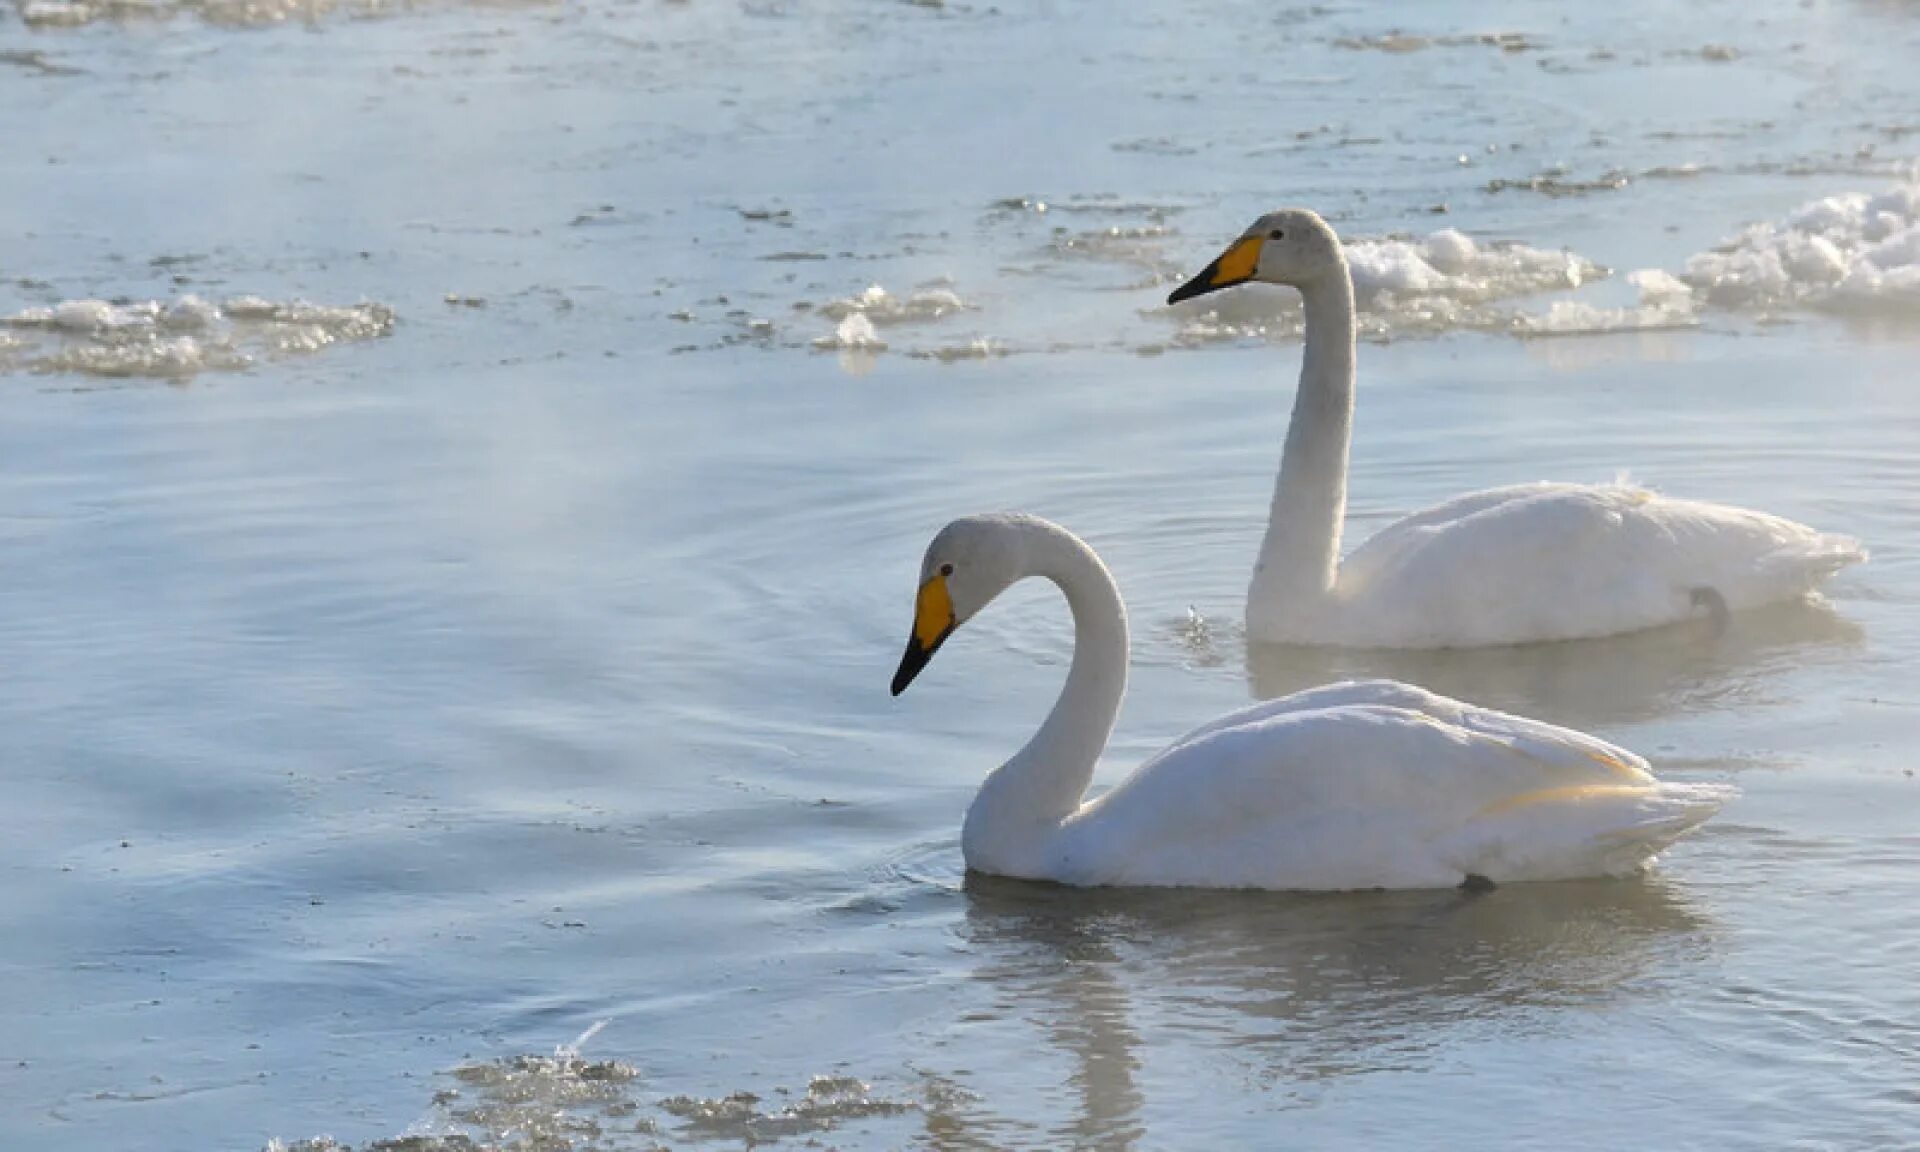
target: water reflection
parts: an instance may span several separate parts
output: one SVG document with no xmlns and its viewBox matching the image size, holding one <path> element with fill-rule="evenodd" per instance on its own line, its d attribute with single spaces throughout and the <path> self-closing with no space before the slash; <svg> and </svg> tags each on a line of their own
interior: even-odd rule
<svg viewBox="0 0 1920 1152">
<path fill-rule="evenodd" d="M 1255 696 L 1267 700 L 1340 679 L 1387 677 L 1415 683 L 1442 694 L 1575 727 L 1590 727 L 1648 720 L 1675 713 L 1720 709 L 1753 701 L 1775 679 L 1806 664 L 1846 658 L 1862 643 L 1864 632 L 1823 602 L 1800 602 L 1735 614 L 1721 627 L 1706 619 L 1672 627 L 1599 639 L 1490 648 L 1431 651 L 1349 650 L 1250 644 L 1245 660 Z"/>
<path fill-rule="evenodd" d="M 1692 361 L 1698 347 L 1688 330 L 1651 329 L 1577 338 L 1547 337 L 1524 342 L 1524 350 L 1530 360 L 1543 366 L 1551 373 L 1573 375 L 1621 365 L 1639 365 L 1651 362 L 1678 363 Z"/>
<path fill-rule="evenodd" d="M 1545 1026 L 1565 1013 L 1606 1005 L 1621 997 L 1657 995 L 1692 969 L 1711 945 L 1711 923 L 1678 889 L 1658 879 L 1505 886 L 1489 893 L 1431 892 L 1316 895 L 1182 891 L 1085 891 L 969 875 L 963 938 L 987 957 L 975 976 L 993 989 L 997 1009 L 1007 1020 L 1030 1021 L 1071 1061 L 1072 1117 L 1049 1134 L 1080 1147 L 1130 1148 L 1142 1133 L 1142 1031 L 1177 1030 L 1186 1041 L 1230 1053 L 1253 1080 L 1277 1090 L 1331 1077 L 1431 1067 L 1445 1048 L 1496 1030 L 1518 1033 Z M 964 1127 L 994 1126 L 976 1117 Z"/>
<path fill-rule="evenodd" d="M 1920 315 L 1906 307 L 1889 307 L 1883 311 L 1843 315 L 1841 319 L 1848 335 L 1853 341 L 1910 344 L 1920 339 Z"/>
</svg>

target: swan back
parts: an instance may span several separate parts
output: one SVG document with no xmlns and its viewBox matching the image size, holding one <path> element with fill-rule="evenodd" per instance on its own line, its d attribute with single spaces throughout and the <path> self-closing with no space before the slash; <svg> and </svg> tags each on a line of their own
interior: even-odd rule
<svg viewBox="0 0 1920 1152">
<path fill-rule="evenodd" d="M 1335 685 L 1241 710 L 1183 737 L 1069 822 L 1058 865 L 1069 882 L 1314 889 L 1448 886 L 1474 874 L 1498 880 L 1550 879 L 1631 871 L 1718 809 L 1731 791 L 1710 785 L 1668 785 L 1655 779 L 1640 756 L 1582 733 L 1452 700 L 1403 683 L 1374 681 Z"/>
<path fill-rule="evenodd" d="M 1669 624 L 1700 614 L 1703 595 L 1735 611 L 1804 595 L 1837 569 L 1865 558 L 1857 542 L 1766 513 L 1668 497 L 1631 485 L 1540 484 L 1506 487 L 1462 496 L 1397 522 L 1375 535 L 1340 564 L 1336 585 L 1337 611 L 1260 631 L 1264 637 L 1403 647 L 1434 647 L 1512 643 L 1609 635 Z"/>
</svg>

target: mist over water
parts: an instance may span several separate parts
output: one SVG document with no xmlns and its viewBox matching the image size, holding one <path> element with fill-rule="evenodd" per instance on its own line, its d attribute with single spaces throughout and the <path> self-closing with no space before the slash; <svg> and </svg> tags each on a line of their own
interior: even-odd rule
<svg viewBox="0 0 1920 1152">
<path fill-rule="evenodd" d="M 1920 9 L 1865 1 L 1587 7 L 825 3 L 384 4 L 31 1 L 0 8 L 0 555 L 0 1146 L 83 1150 L 326 1147 L 617 1149 L 817 1142 L 850 1148 L 1307 1147 L 1891 1147 L 1920 1125 L 1920 836 L 1920 324 Z M 906 697 L 887 697 L 925 541 L 952 516 L 1003 507 L 1042 513 L 1080 532 L 1114 568 L 1134 627 L 1130 694 L 1096 788 L 1203 718 L 1335 678 L 1385 675 L 1589 731 L 1642 752 L 1669 778 L 1737 783 L 1744 796 L 1642 881 L 1342 896 L 1080 892 L 964 876 L 957 835 L 972 790 L 1033 730 L 1065 675 L 1071 624 L 1054 593 L 1024 586 L 969 626 Z M 1264 210 L 1293 203 L 1320 209 L 1350 243 L 1363 336 L 1346 542 L 1455 492 L 1538 479 L 1635 482 L 1777 513 L 1863 539 L 1873 555 L 1817 601 L 1612 640 L 1447 654 L 1249 647 L 1239 622 L 1298 370 L 1298 298 L 1250 289 L 1166 308 L 1165 295 Z"/>
</svg>

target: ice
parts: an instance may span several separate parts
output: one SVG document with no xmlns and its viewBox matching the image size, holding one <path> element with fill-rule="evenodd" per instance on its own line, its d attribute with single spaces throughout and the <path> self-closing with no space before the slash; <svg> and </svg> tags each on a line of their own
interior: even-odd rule
<svg viewBox="0 0 1920 1152">
<path fill-rule="evenodd" d="M 153 325 L 160 312 L 158 304 L 116 305 L 97 299 L 68 300 L 48 307 L 29 308 L 6 318 L 5 323 L 18 328 L 37 328 L 75 333 L 100 332 L 148 327 Z"/>
<path fill-rule="evenodd" d="M 896 328 L 936 322 L 975 308 L 942 280 L 921 285 L 904 297 L 894 295 L 877 283 L 857 295 L 828 302 L 816 309 L 821 315 L 838 321 L 834 333 L 811 340 L 812 348 L 862 354 L 854 359 L 842 358 L 851 371 L 863 371 L 872 368 L 871 354 L 888 349 L 890 343 L 879 335 L 878 327 Z M 975 339 L 910 353 L 915 357 L 947 360 L 977 358 L 1000 354 L 995 345 Z"/>
<path fill-rule="evenodd" d="M 998 342 L 986 337 L 977 337 L 970 340 L 915 350 L 908 353 L 909 357 L 946 362 L 994 358 L 1009 355 L 1008 350 Z"/>
<path fill-rule="evenodd" d="M 672 1097 L 660 1102 L 661 1109 L 682 1122 L 682 1131 L 689 1137 L 702 1140 L 742 1141 L 749 1146 L 795 1136 L 827 1131 L 847 1120 L 895 1116 L 914 1109 L 912 1104 L 876 1096 L 867 1084 L 847 1076 L 820 1076 L 812 1078 L 803 1097 L 791 1102 L 764 1106 L 761 1097 L 749 1092 L 737 1092 L 721 1098 Z"/>
<path fill-rule="evenodd" d="M 1639 290 L 1643 302 L 1691 300 L 1692 290 L 1686 283 L 1668 272 L 1658 269 L 1642 269 L 1629 274 L 1626 279 Z"/>
<path fill-rule="evenodd" d="M 1862 315 L 1920 315 L 1920 182 L 1912 181 L 1878 193 L 1856 193 L 1811 200 L 1774 221 L 1747 226 L 1723 245 L 1687 259 L 1678 274 L 1662 269 L 1643 269 L 1626 278 L 1639 292 L 1638 304 L 1618 307 L 1575 297 L 1554 300 L 1543 309 L 1517 307 L 1518 300 L 1575 291 L 1607 277 L 1606 269 L 1575 253 L 1516 244 L 1486 244 L 1450 228 L 1419 238 L 1359 238 L 1347 245 L 1361 337 L 1379 340 L 1457 330 L 1502 331 L 1528 337 L 1694 327 L 1708 310 L 1770 314 L 1799 309 Z M 1196 346 L 1249 337 L 1297 339 L 1302 326 L 1296 293 L 1254 285 L 1166 310 L 1181 323 L 1171 345 Z"/>
<path fill-rule="evenodd" d="M 12 348 L 0 363 L 0 370 L 120 378 L 187 378 L 208 370 L 241 370 L 265 358 L 309 354 L 336 343 L 371 340 L 390 333 L 395 315 L 386 305 L 369 302 L 346 306 L 320 305 L 298 300 L 278 302 L 255 296 L 237 296 L 220 305 L 190 293 L 166 302 L 151 300 L 120 303 L 83 298 L 23 309 L 0 320 Z"/>
<path fill-rule="evenodd" d="M 1348 247 L 1348 257 L 1361 307 L 1371 298 L 1386 295 L 1405 297 L 1434 296 L 1471 304 L 1576 287 L 1603 274 L 1595 264 L 1571 252 L 1545 250 L 1518 244 L 1482 245 L 1457 230 L 1448 229 L 1433 233 L 1421 241 L 1395 240 L 1359 241 Z"/>
<path fill-rule="evenodd" d="M 364 1144 L 360 1152 L 602 1152 L 651 1150 L 716 1143 L 750 1147 L 791 1139 L 805 1146 L 818 1146 L 817 1138 L 862 1121 L 884 1120 L 933 1111 L 943 1101 L 935 1083 L 919 1100 L 881 1096 L 865 1081 L 845 1075 L 815 1075 L 801 1092 L 775 1088 L 772 1100 L 745 1089 L 714 1097 L 675 1095 L 649 1103 L 637 1068 L 619 1061 L 589 1061 L 565 1046 L 551 1057 L 525 1056 L 460 1066 L 451 1072 L 452 1087 L 435 1094 L 433 1109 L 402 1136 Z M 296 1141 L 270 1140 L 265 1152 L 352 1152 L 352 1148 L 325 1135 Z"/>
<path fill-rule="evenodd" d="M 167 307 L 164 321 L 167 327 L 180 331 L 203 331 L 213 328 L 222 317 L 218 307 L 196 295 L 188 294 L 175 300 Z"/>
<path fill-rule="evenodd" d="M 316 24 L 328 18 L 369 19 L 399 14 L 430 6 L 426 0 L 170 0 L 14 0 L 22 21 L 30 27 L 48 29 L 77 27 L 97 23 L 136 23 L 194 17 L 208 24 L 232 28 L 264 27 L 284 23 Z M 540 7 L 557 5 L 557 0 L 470 0 L 474 5 Z M 450 6 L 457 0 L 439 0 Z"/>
<path fill-rule="evenodd" d="M 831 336 L 816 338 L 812 343 L 817 350 L 859 350 L 875 352 L 885 350 L 888 344 L 878 336 L 872 321 L 863 313 L 855 312 L 844 316 Z"/>
<path fill-rule="evenodd" d="M 872 325 L 889 326 L 934 321 L 972 307 L 950 288 L 942 286 L 924 287 L 903 298 L 892 295 L 880 284 L 873 284 L 856 296 L 831 301 L 820 308 L 822 314 L 834 319 L 844 319 L 859 315 Z"/>
<path fill-rule="evenodd" d="M 1180 262 L 1170 250 L 1170 241 L 1176 238 L 1176 232 L 1164 224 L 1151 223 L 1137 226 L 1116 226 L 1077 232 L 1057 228 L 1047 246 L 1051 256 L 1076 261 L 1087 261 L 1130 269 L 1143 276 L 1146 284 L 1177 282 L 1181 271 Z"/>
<path fill-rule="evenodd" d="M 1424 51 L 1433 47 L 1488 47 L 1511 53 L 1518 53 L 1536 50 L 1541 46 L 1531 35 L 1520 32 L 1495 32 L 1430 36 L 1393 31 L 1385 34 L 1341 37 L 1332 41 L 1336 47 L 1357 51 L 1376 51 L 1394 55 L 1401 55 Z"/>
<path fill-rule="evenodd" d="M 1712 307 L 1767 313 L 1798 309 L 1859 313 L 1920 311 L 1920 182 L 1910 182 L 1877 194 L 1855 193 L 1815 199 L 1786 214 L 1780 221 L 1752 224 L 1712 251 L 1695 255 L 1686 262 L 1681 278 Z"/>
<path fill-rule="evenodd" d="M 1482 243 L 1453 228 L 1418 238 L 1356 239 L 1345 247 L 1355 288 L 1359 335 L 1375 340 L 1456 330 L 1505 331 L 1515 327 L 1517 313 L 1503 301 L 1579 288 L 1606 275 L 1606 270 L 1579 254 L 1512 243 Z M 1195 346 L 1250 337 L 1295 338 L 1302 327 L 1296 292 L 1255 284 L 1168 309 L 1183 322 L 1172 343 L 1178 346 Z"/>
<path fill-rule="evenodd" d="M 1650 269 L 1633 272 L 1625 279 L 1639 290 L 1640 301 L 1635 307 L 1604 307 L 1580 300 L 1557 300 L 1542 314 L 1521 313 L 1513 318 L 1513 332 L 1523 336 L 1560 336 L 1660 330 L 1691 327 L 1698 324 L 1696 305 L 1690 287 L 1664 270 Z"/>
</svg>

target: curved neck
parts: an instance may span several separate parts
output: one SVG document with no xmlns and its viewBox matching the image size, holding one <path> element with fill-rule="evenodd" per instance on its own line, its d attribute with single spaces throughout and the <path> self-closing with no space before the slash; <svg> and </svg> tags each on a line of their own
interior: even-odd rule
<svg viewBox="0 0 1920 1152">
<path fill-rule="evenodd" d="M 1050 578 L 1064 593 L 1074 621 L 1074 651 L 1065 684 L 1054 706 L 1034 736 L 1016 755 L 989 775 L 969 810 L 963 831 L 963 848 L 971 866 L 1018 874 L 1020 854 L 1076 810 L 1111 732 L 1126 686 L 1129 645 L 1124 607 L 1114 579 L 1090 547 L 1064 530 L 1041 521 L 1028 521 L 1025 574 Z"/>
<path fill-rule="evenodd" d="M 1305 315 L 1305 336 L 1301 375 L 1270 511 L 1269 523 L 1250 591 L 1250 602 L 1324 596 L 1334 588 L 1344 505 L 1354 399 L 1355 361 L 1355 314 L 1352 282 L 1343 260 L 1337 271 L 1301 288 Z"/>
</svg>

